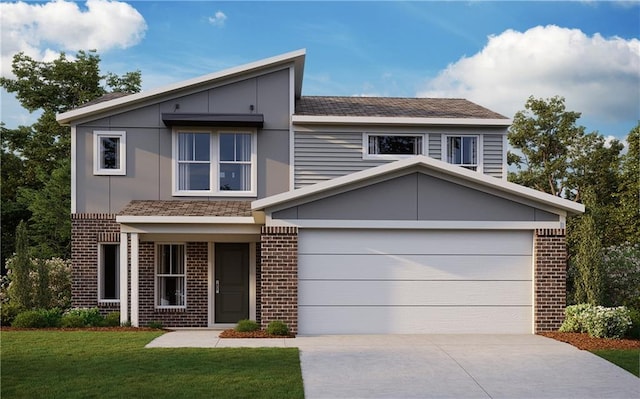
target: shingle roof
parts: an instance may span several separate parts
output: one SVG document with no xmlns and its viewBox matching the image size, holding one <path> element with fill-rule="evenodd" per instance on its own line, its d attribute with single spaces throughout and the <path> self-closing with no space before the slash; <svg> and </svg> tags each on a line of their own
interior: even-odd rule
<svg viewBox="0 0 640 399">
<path fill-rule="evenodd" d="M 443 98 L 404 98 L 382 97 L 347 97 L 315 96 L 302 96 L 296 103 L 295 115 L 331 116 L 383 117 L 446 118 L 509 119 L 504 116 L 465 99 Z"/>
<path fill-rule="evenodd" d="M 163 201 L 133 200 L 117 214 L 121 216 L 199 216 L 240 217 L 251 217 L 251 201 L 236 201 L 232 200 L 226 201 Z"/>
<path fill-rule="evenodd" d="M 115 99 L 127 96 L 131 94 L 132 93 L 116 92 L 111 92 L 103 95 L 97 98 L 87 102 L 83 104 L 76 108 L 81 108 L 101 103 Z"/>
</svg>

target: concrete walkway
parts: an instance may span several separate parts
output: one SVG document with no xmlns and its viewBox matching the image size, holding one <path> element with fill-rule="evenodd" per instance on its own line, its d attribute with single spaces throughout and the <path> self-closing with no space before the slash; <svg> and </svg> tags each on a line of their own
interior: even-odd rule
<svg viewBox="0 0 640 399">
<path fill-rule="evenodd" d="M 172 331 L 151 342 L 147 347 L 299 347 L 306 399 L 325 398 L 555 398 L 640 398 L 640 378 L 590 353 L 551 339 L 533 335 L 370 335 L 348 336 L 304 336 L 291 339 L 219 339 L 216 331 Z"/>
</svg>

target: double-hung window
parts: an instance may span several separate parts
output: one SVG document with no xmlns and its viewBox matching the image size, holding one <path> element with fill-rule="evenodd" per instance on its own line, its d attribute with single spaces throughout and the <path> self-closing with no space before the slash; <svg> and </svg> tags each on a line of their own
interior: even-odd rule
<svg viewBox="0 0 640 399">
<path fill-rule="evenodd" d="M 94 175 L 126 175 L 126 132 L 122 131 L 94 131 Z"/>
<path fill-rule="evenodd" d="M 382 158 L 397 159 L 409 156 L 420 155 L 424 154 L 424 145 L 425 139 L 423 134 L 378 134 L 364 133 L 364 140 L 365 158 Z"/>
<path fill-rule="evenodd" d="M 213 196 L 256 196 L 256 132 L 246 131 L 222 130 L 214 131 L 195 131 L 179 130 L 174 133 L 174 195 Z"/>
<path fill-rule="evenodd" d="M 186 253 L 184 244 L 159 244 L 157 247 L 156 276 L 156 307 L 177 307 L 182 308 L 186 306 Z"/>
<path fill-rule="evenodd" d="M 446 157 L 448 163 L 458 165 L 471 170 L 477 170 L 479 161 L 478 158 L 478 136 L 466 136 L 446 136 Z"/>
<path fill-rule="evenodd" d="M 119 274 L 120 266 L 119 262 L 120 258 L 119 249 L 120 248 L 119 244 L 99 244 L 98 251 L 98 255 L 99 259 L 98 264 L 99 301 L 104 302 L 119 302 Z"/>
</svg>

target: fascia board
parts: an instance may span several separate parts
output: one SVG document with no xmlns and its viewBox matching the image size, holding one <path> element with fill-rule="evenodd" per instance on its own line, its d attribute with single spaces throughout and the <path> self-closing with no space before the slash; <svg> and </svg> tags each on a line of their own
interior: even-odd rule
<svg viewBox="0 0 640 399">
<path fill-rule="evenodd" d="M 407 159 L 393 162 L 305 187 L 258 200 L 252 202 L 252 210 L 261 210 L 292 201 L 315 195 L 327 191 L 350 185 L 368 179 L 416 166 L 423 166 L 453 177 L 469 181 L 524 198 L 573 214 L 584 213 L 584 205 L 513 183 L 499 179 L 424 156 L 417 156 Z"/>
<path fill-rule="evenodd" d="M 293 61 L 300 70 L 300 76 L 302 72 L 306 50 L 301 49 L 295 51 L 246 64 L 183 81 L 171 84 L 158 88 L 133 94 L 127 96 L 80 108 L 65 112 L 57 115 L 56 120 L 62 125 L 67 125 L 75 120 L 108 111 L 108 110 L 153 99 L 155 97 L 164 96 L 175 92 L 180 91 L 222 79 L 226 79 L 258 70 Z"/>
<path fill-rule="evenodd" d="M 428 125 L 441 126 L 445 125 L 456 126 L 502 126 L 509 127 L 512 123 L 512 119 L 493 119 L 471 118 L 425 118 L 403 117 L 369 117 L 347 116 L 325 116 L 303 115 L 292 115 L 292 124 L 296 125 L 315 124 L 354 125 L 352 124 L 365 125 L 420 125 L 424 126 Z"/>
</svg>

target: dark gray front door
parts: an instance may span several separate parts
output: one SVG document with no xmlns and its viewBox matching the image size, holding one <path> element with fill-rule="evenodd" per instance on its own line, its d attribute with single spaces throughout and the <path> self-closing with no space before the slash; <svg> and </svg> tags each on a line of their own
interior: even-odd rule
<svg viewBox="0 0 640 399">
<path fill-rule="evenodd" d="M 240 320 L 249 318 L 249 243 L 215 243 L 215 284 L 214 288 L 215 296 L 215 323 L 235 323 Z"/>
</svg>

